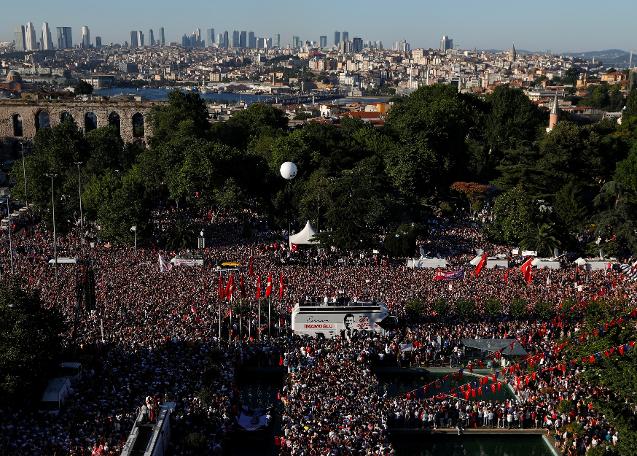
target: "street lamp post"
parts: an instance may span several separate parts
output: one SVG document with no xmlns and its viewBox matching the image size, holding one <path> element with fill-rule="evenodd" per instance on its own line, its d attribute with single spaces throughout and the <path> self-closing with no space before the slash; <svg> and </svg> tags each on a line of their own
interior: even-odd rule
<svg viewBox="0 0 637 456">
<path fill-rule="evenodd" d="M 59 175 L 56 173 L 48 173 L 44 176 L 51 178 L 51 192 L 52 212 L 53 234 L 53 239 L 54 259 L 55 263 L 54 264 L 56 279 L 57 277 L 57 268 L 58 264 L 57 253 L 57 238 L 56 233 L 55 210 L 54 187 L 54 179 Z"/>
<path fill-rule="evenodd" d="M 84 162 L 79 161 L 74 163 L 77 165 L 78 173 L 78 196 L 79 200 L 80 220 L 81 237 L 83 241 L 83 209 L 82 205 L 81 188 L 81 180 L 80 165 L 84 164 L 82 163 Z"/>
<path fill-rule="evenodd" d="M 9 243 L 9 248 L 10 262 L 12 276 L 14 273 L 13 251 L 12 249 L 11 224 L 10 222 L 7 227 L 8 231 Z M 10 206 L 9 197 L 8 194 L 6 198 L 7 210 L 7 217 L 10 221 Z"/>
<path fill-rule="evenodd" d="M 24 143 L 22 143 L 21 145 L 22 165 L 23 171 L 24 195 L 24 199 L 25 205 L 28 209 L 27 185 L 26 174 L 25 160 L 24 149 Z"/>
<path fill-rule="evenodd" d="M 137 249 L 137 226 L 135 225 L 130 228 L 130 229 L 134 234 L 134 247 L 136 251 Z"/>
</svg>

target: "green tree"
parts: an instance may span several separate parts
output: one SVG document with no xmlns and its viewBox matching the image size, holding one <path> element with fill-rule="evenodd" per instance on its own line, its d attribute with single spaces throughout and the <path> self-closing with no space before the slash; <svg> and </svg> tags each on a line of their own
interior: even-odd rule
<svg viewBox="0 0 637 456">
<path fill-rule="evenodd" d="M 637 142 L 635 142 L 632 147 L 628 156 L 623 160 L 617 163 L 615 173 L 615 181 L 633 193 L 637 195 Z"/>
<path fill-rule="evenodd" d="M 620 455 L 630 455 L 637 454 L 637 418 L 634 413 L 635 399 L 637 395 L 637 350 L 629 346 L 623 355 L 615 351 L 613 355 L 600 357 L 592 364 L 588 364 L 581 374 L 585 382 L 592 388 L 601 388 L 602 393 L 590 398 L 596 411 L 604 416 L 619 433 L 620 437 L 617 446 L 612 449 Z M 610 348 L 633 341 L 637 335 L 634 324 L 621 324 L 613 327 L 593 338 L 568 345 L 564 355 L 569 359 L 579 359 L 592 353 L 603 352 Z M 591 333 L 603 323 L 615 318 L 619 308 L 625 308 L 626 303 L 619 303 L 600 302 L 594 312 L 588 312 L 584 322 L 584 331 Z"/>
<path fill-rule="evenodd" d="M 241 149 L 245 149 L 250 142 L 261 135 L 276 136 L 287 128 L 288 120 L 284 112 L 273 106 L 260 103 L 251 104 L 247 109 L 235 113 L 227 122 L 215 124 L 212 128 L 212 134 L 213 138 L 226 144 Z"/>
<path fill-rule="evenodd" d="M 390 228 L 389 224 L 393 219 L 392 214 L 396 209 L 394 195 L 388 192 L 388 185 L 387 178 L 384 174 L 382 160 L 375 156 L 362 160 L 351 170 L 347 170 L 334 180 L 332 188 L 332 198 L 333 204 L 326 213 L 326 230 L 320 234 L 321 242 L 327 245 L 332 245 L 346 249 L 358 249 L 378 246 L 378 233 L 383 229 Z"/>
<path fill-rule="evenodd" d="M 549 223 L 541 223 L 534 229 L 529 231 L 522 240 L 521 244 L 523 248 L 536 250 L 539 256 L 551 256 L 555 248 L 556 248 L 560 245 L 560 241 L 556 238 L 554 225 Z"/>
<path fill-rule="evenodd" d="M 77 95 L 89 95 L 93 93 L 93 86 L 87 82 L 83 80 L 80 80 L 74 87 L 74 94 Z"/>
<path fill-rule="evenodd" d="M 86 164 L 85 171 L 89 176 L 103 174 L 106 170 L 123 169 L 127 168 L 128 161 L 125 157 L 127 150 L 117 129 L 113 126 L 109 126 L 96 129 L 91 131 L 86 134 L 86 139 L 90 152 L 90 157 Z"/>
<path fill-rule="evenodd" d="M 302 219 L 311 220 L 318 231 L 324 224 L 325 215 L 332 205 L 331 194 L 331 181 L 324 169 L 318 169 L 312 173 L 303 186 L 303 193 L 299 202 L 299 208 Z"/>
<path fill-rule="evenodd" d="M 87 213 L 94 217 L 99 227 L 99 235 L 102 239 L 124 244 L 132 244 L 134 240 L 134 233 L 130 231 L 132 226 L 137 226 L 137 238 L 139 243 L 144 242 L 150 234 L 150 227 L 149 222 L 151 203 L 145 192 L 144 183 L 140 167 L 135 165 L 122 176 L 109 170 L 102 177 L 91 180 L 86 187 L 83 196 Z"/>
<path fill-rule="evenodd" d="M 413 299 L 408 301 L 405 305 L 405 310 L 407 317 L 410 321 L 417 321 L 423 318 L 425 310 L 425 305 L 423 301 L 419 299 Z"/>
<path fill-rule="evenodd" d="M 485 137 L 488 145 L 496 150 L 501 151 L 516 147 L 521 142 L 531 142 L 535 140 L 545 120 L 546 115 L 541 112 L 536 105 L 532 103 L 522 90 L 502 85 L 497 87 L 492 94 L 488 97 L 489 109 L 485 124 Z"/>
<path fill-rule="evenodd" d="M 571 231 L 576 231 L 586 220 L 588 212 L 588 206 L 584 186 L 575 180 L 571 180 L 559 190 L 555 196 L 554 208 L 558 216 L 566 226 L 570 227 Z"/>
<path fill-rule="evenodd" d="M 388 131 L 398 140 L 399 146 L 390 151 L 390 155 L 387 160 L 387 173 L 401 186 L 396 186 L 401 192 L 418 197 L 429 194 L 437 187 L 446 189 L 453 180 L 461 180 L 463 172 L 462 168 L 467 158 L 467 139 L 476 127 L 475 120 L 479 114 L 469 97 L 459 94 L 454 87 L 446 85 L 423 86 L 394 107 L 388 114 L 386 123 Z"/>
<path fill-rule="evenodd" d="M 56 213 L 57 229 L 63 232 L 79 217 L 78 182 L 78 175 L 75 163 L 79 161 L 86 163 L 90 155 L 90 149 L 86 140 L 76 124 L 67 120 L 52 128 L 40 129 L 34 138 L 33 153 L 26 157 L 25 164 L 27 183 L 28 201 L 33 203 L 37 213 L 43 217 L 47 224 L 51 224 L 51 180 L 46 174 L 56 174 L 53 189 Z M 14 189 L 15 197 L 24 200 L 23 190 L 24 186 L 23 176 L 21 163 L 16 162 L 11 173 L 16 182 Z"/>
<path fill-rule="evenodd" d="M 492 238 L 498 241 L 512 245 L 518 245 L 523 239 L 527 239 L 531 237 L 533 232 L 533 227 L 539 219 L 539 214 L 536 203 L 528 195 L 522 186 L 520 185 L 498 196 L 495 200 L 493 211 L 493 221 L 489 228 L 488 232 Z"/>
<path fill-rule="evenodd" d="M 153 136 L 150 142 L 152 147 L 157 147 L 167 143 L 176 138 L 184 137 L 207 138 L 210 131 L 209 114 L 204 101 L 197 93 L 187 93 L 176 90 L 169 93 L 168 99 L 168 103 L 153 108 L 149 116 L 150 122 L 152 126 Z"/>
<path fill-rule="evenodd" d="M 61 349 L 60 333 L 64 330 L 60 315 L 54 311 L 44 309 L 38 296 L 23 291 L 17 282 L 6 281 L 0 285 L 0 397 L 3 403 L 24 401 L 24 395 L 39 394 L 34 390 L 42 385 L 53 366 L 53 362 Z"/>
<path fill-rule="evenodd" d="M 637 88 L 633 88 L 630 92 L 627 98 L 626 103 L 626 108 L 624 112 L 624 116 L 637 116 Z"/>
<path fill-rule="evenodd" d="M 420 227 L 414 226 L 407 224 L 403 224 L 393 233 L 388 234 L 385 239 L 383 245 L 385 251 L 390 255 L 394 257 L 410 257 L 414 255 L 416 251 L 416 241 L 418 236 L 421 231 Z"/>
</svg>

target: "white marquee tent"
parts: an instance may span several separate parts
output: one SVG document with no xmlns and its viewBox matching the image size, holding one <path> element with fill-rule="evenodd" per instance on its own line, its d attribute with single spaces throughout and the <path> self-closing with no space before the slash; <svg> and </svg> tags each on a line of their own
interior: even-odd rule
<svg viewBox="0 0 637 456">
<path fill-rule="evenodd" d="M 407 259 L 407 267 L 412 268 L 445 268 L 449 265 L 445 259 L 438 258 L 434 258 L 422 257 L 420 258 L 411 258 Z"/>
<path fill-rule="evenodd" d="M 308 220 L 304 228 L 299 232 L 295 234 L 290 235 L 289 240 L 289 247 L 291 248 L 292 244 L 301 245 L 312 245 L 320 243 L 315 237 L 317 233 L 311 225 Z"/>
</svg>

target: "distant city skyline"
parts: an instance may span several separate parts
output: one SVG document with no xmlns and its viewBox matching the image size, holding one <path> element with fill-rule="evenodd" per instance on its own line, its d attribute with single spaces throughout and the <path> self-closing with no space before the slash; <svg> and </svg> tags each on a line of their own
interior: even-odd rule
<svg viewBox="0 0 637 456">
<path fill-rule="evenodd" d="M 164 0 L 130 2 L 121 0 L 95 4 L 83 9 L 79 1 L 57 2 L 35 0 L 19 4 L 14 2 L 4 7 L 0 20 L 0 41 L 15 40 L 17 26 L 33 23 L 39 41 L 43 21 L 53 30 L 59 27 L 72 27 L 74 36 L 81 37 L 81 26 L 88 26 L 93 36 L 101 36 L 103 44 L 129 42 L 131 30 L 156 31 L 165 27 L 166 41 L 181 43 L 181 37 L 199 28 L 203 31 L 213 27 L 217 34 L 237 30 L 253 30 L 257 37 L 274 38 L 280 33 L 283 48 L 295 37 L 318 42 L 321 36 L 328 36 L 327 44 L 332 46 L 335 31 L 348 31 L 350 40 L 357 36 L 366 41 L 382 41 L 386 48 L 391 48 L 394 42 L 405 40 L 414 48 L 438 48 L 442 36 L 446 35 L 454 40 L 454 47 L 464 49 L 508 49 L 514 41 L 517 48 L 533 51 L 574 52 L 617 48 L 629 51 L 637 48 L 637 36 L 634 32 L 634 19 L 637 15 L 637 3 L 632 0 L 618 0 L 610 6 L 603 7 L 589 0 L 555 2 L 546 0 L 537 0 L 529 7 L 502 0 L 491 1 L 488 5 L 470 0 L 458 0 L 452 3 L 397 0 L 391 2 L 376 0 L 346 2 L 325 0 L 316 5 L 302 5 L 297 1 L 287 0 L 227 2 L 211 2 L 207 0 L 190 0 L 188 7 Z"/>
</svg>

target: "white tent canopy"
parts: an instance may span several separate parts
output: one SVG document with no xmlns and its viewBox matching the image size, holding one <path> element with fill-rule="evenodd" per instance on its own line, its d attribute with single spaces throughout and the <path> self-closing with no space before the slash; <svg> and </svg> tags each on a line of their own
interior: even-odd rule
<svg viewBox="0 0 637 456">
<path fill-rule="evenodd" d="M 438 258 L 434 258 L 422 257 L 420 258 L 411 258 L 407 259 L 407 267 L 412 268 L 445 268 L 449 265 L 445 259 Z"/>
<path fill-rule="evenodd" d="M 532 260 L 532 265 L 539 269 L 550 269 L 557 270 L 561 269 L 561 265 L 560 261 L 554 258 L 536 258 Z"/>
<path fill-rule="evenodd" d="M 301 245 L 309 245 L 318 244 L 319 242 L 315 237 L 317 233 L 311 225 L 309 219 L 304 228 L 299 233 L 293 234 L 289 236 L 289 247 L 291 248 L 292 244 Z"/>
</svg>

